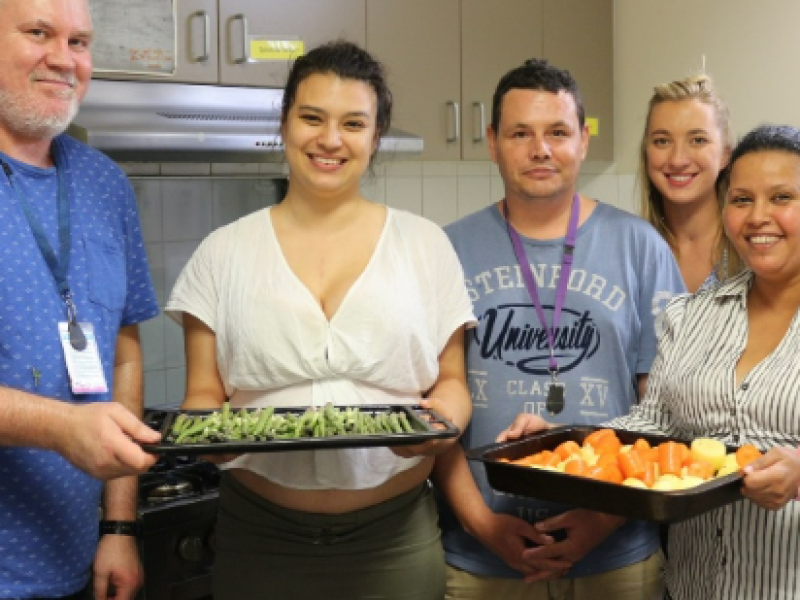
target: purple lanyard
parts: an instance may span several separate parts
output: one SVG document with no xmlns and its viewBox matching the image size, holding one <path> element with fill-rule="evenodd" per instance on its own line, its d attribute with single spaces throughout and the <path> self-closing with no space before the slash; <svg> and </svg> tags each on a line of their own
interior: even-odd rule
<svg viewBox="0 0 800 600">
<path fill-rule="evenodd" d="M 579 213 L 579 195 L 574 193 L 568 227 L 565 239 L 560 272 L 556 290 L 556 299 L 553 316 L 552 328 L 548 327 L 545 314 L 540 300 L 537 287 L 520 236 L 510 223 L 507 202 L 503 199 L 503 214 L 506 221 L 507 228 L 525 283 L 541 324 L 545 328 L 550 354 L 549 369 L 554 381 L 558 372 L 558 366 L 554 352 L 555 341 L 554 336 L 560 320 L 561 311 L 565 298 L 572 267 Z"/>
</svg>

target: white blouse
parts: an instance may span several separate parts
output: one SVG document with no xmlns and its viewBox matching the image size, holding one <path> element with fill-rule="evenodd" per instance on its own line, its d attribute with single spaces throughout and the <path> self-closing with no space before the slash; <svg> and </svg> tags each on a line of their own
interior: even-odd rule
<svg viewBox="0 0 800 600">
<path fill-rule="evenodd" d="M 420 217 L 389 208 L 381 236 L 367 266 L 346 295 L 330 321 L 314 297 L 288 266 L 276 237 L 268 207 L 214 232 L 203 242 L 180 275 L 165 310 L 180 323 L 182 312 L 191 313 L 216 333 L 218 369 L 232 407 L 255 406 L 300 407 L 325 405 L 414 404 L 437 381 L 439 356 L 453 333 L 462 325 L 475 323 L 461 268 L 451 244 L 439 227 Z M 254 454 L 242 456 L 225 467 L 247 468 L 283 486 L 299 489 L 359 489 L 375 487 L 421 460 L 399 458 L 386 447 Z"/>
<path fill-rule="evenodd" d="M 753 277 L 749 270 L 710 290 L 676 298 L 667 308 L 665 330 L 659 344 L 659 352 L 648 379 L 646 398 L 629 415 L 609 422 L 610 427 L 661 433 L 690 440 L 699 437 L 711 437 L 736 447 L 750 442 L 763 451 L 775 446 L 800 446 L 800 319 L 796 314 L 779 346 L 752 369 L 737 387 L 735 380 L 735 367 L 746 346 L 748 333 L 747 294 Z M 670 526 L 667 584 L 673 600 L 752 600 L 758 598 L 774 600 L 795 600 L 800 597 L 800 502 L 790 502 L 780 511 L 767 511 L 745 499 Z"/>
</svg>

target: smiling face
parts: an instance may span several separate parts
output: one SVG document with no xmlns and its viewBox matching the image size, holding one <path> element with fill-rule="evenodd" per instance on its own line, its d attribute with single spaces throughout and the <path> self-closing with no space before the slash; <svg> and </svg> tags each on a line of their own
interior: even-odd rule
<svg viewBox="0 0 800 600">
<path fill-rule="evenodd" d="M 712 106 L 695 99 L 664 101 L 654 106 L 649 117 L 645 140 L 645 158 L 647 174 L 650 180 L 663 197 L 665 203 L 686 204 L 698 202 L 717 202 L 715 184 L 720 172 L 728 162 L 729 150 L 726 146 Z"/>
<path fill-rule="evenodd" d="M 575 99 L 567 92 L 554 93 L 543 91 L 515 88 L 507 92 L 501 101 L 501 112 L 498 131 L 489 130 L 488 141 L 492 160 L 497 164 L 504 182 L 506 197 L 509 202 L 520 201 L 526 202 L 544 199 L 552 199 L 569 202 L 574 193 L 580 166 L 584 159 L 588 148 L 588 127 L 580 127 Z"/>
<path fill-rule="evenodd" d="M 52 137 L 65 130 L 77 112 L 80 102 L 84 97 L 91 77 L 92 67 L 89 45 L 91 38 L 91 20 L 85 0 L 3 0 L 0 4 L 0 77 L 0 132 L 8 143 L 9 139 L 35 140 Z"/>
<path fill-rule="evenodd" d="M 312 74 L 299 84 L 294 102 L 287 114 L 282 130 L 286 158 L 290 171 L 290 186 L 296 190 L 300 188 L 313 195 L 357 195 L 360 180 L 369 165 L 370 159 L 377 146 L 376 123 L 377 102 L 375 93 L 368 83 L 342 78 L 331 74 Z"/>
<path fill-rule="evenodd" d="M 744 155 L 733 164 L 724 213 L 724 224 L 727 235 L 746 264 L 759 278 L 769 281 L 787 282 L 800 277 L 800 156 L 791 152 L 779 150 L 761 150 Z"/>
</svg>

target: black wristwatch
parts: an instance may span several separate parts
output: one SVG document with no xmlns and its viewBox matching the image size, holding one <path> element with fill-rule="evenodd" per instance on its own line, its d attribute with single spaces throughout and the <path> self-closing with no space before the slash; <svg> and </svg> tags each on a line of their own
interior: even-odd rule
<svg viewBox="0 0 800 600">
<path fill-rule="evenodd" d="M 101 520 L 99 531 L 101 536 L 109 534 L 133 536 L 138 536 L 139 530 L 139 523 L 136 521 L 119 521 Z"/>
</svg>

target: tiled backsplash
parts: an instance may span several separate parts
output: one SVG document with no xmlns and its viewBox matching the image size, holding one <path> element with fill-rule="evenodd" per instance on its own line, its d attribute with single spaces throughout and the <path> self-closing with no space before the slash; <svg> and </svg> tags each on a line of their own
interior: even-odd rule
<svg viewBox="0 0 800 600">
<path fill-rule="evenodd" d="M 213 230 L 242 216 L 276 202 L 281 192 L 274 179 L 282 173 L 281 167 L 274 165 L 250 165 L 168 164 L 123 164 L 131 177 L 137 197 L 151 272 L 159 303 L 162 309 L 178 275 L 200 242 Z M 436 162 L 402 161 L 376 165 L 373 174 L 366 177 L 362 185 L 362 194 L 375 201 L 422 215 L 442 226 L 492 203 L 503 196 L 502 182 L 495 165 L 490 162 Z M 185 389 L 185 366 L 182 329 L 164 314 L 140 326 L 144 357 L 146 406 L 181 403 Z M 606 172 L 600 167 L 585 166 L 578 185 L 582 193 L 628 210 L 633 210 L 633 176 Z"/>
</svg>

